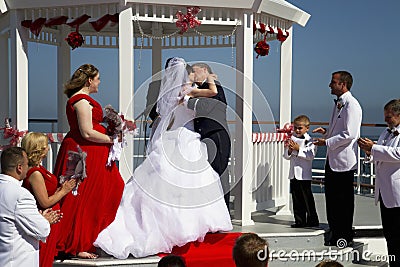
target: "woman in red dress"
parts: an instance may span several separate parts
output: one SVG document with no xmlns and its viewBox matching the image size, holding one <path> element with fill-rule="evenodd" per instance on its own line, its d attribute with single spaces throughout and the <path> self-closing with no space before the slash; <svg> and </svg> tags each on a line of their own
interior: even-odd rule
<svg viewBox="0 0 400 267">
<path fill-rule="evenodd" d="M 99 72 L 97 68 L 89 63 L 79 67 L 73 74 L 71 78 L 64 86 L 64 92 L 69 99 L 66 106 L 66 112 L 70 129 L 62 143 L 57 157 L 54 174 L 58 177 L 65 174 L 68 158 L 68 151 L 78 151 L 78 146 L 87 153 L 86 162 L 86 170 L 87 178 L 79 185 L 78 192 L 76 196 L 71 193 L 67 194 L 60 206 L 64 217 L 61 223 L 61 232 L 57 247 L 59 251 L 82 258 L 96 258 L 94 242 L 100 232 L 114 220 L 123 192 L 124 182 L 115 163 L 110 166 L 106 166 L 109 150 L 113 142 L 113 138 L 106 134 L 106 129 L 100 124 L 103 119 L 103 110 L 99 103 L 88 95 L 97 93 L 100 82 Z"/>
<path fill-rule="evenodd" d="M 41 165 L 42 160 L 48 155 L 48 137 L 42 133 L 30 132 L 23 137 L 21 144 L 22 148 L 27 152 L 29 168 L 27 176 L 22 185 L 29 190 L 35 197 L 39 210 L 43 211 L 49 208 L 51 208 L 56 211 L 60 210 L 59 201 L 74 188 L 76 181 L 74 180 L 65 181 L 59 188 L 57 177 L 51 173 Z M 56 245 L 58 238 L 60 228 L 60 224 L 51 224 L 51 231 L 45 242 L 47 243 L 40 242 L 39 256 L 40 255 L 39 261 L 40 267 L 49 267 L 53 266 L 54 257 L 57 255 Z"/>
</svg>

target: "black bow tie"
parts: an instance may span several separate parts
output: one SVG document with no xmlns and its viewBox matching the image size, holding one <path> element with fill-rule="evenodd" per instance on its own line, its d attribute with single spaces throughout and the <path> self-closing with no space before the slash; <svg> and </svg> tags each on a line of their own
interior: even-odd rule
<svg viewBox="0 0 400 267">
<path fill-rule="evenodd" d="M 397 129 L 393 129 L 387 128 L 387 130 L 389 134 L 393 134 L 394 136 L 398 136 L 399 135 L 399 131 Z"/>
<path fill-rule="evenodd" d="M 341 101 L 341 98 L 336 98 L 338 99 L 334 99 L 335 104 L 336 104 Z"/>
</svg>

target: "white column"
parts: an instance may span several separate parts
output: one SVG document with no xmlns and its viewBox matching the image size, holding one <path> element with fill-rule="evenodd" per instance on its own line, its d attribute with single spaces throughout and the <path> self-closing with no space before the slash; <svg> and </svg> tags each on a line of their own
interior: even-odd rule
<svg viewBox="0 0 400 267">
<path fill-rule="evenodd" d="M 234 155 L 235 161 L 235 175 L 237 183 L 233 191 L 235 198 L 234 209 L 235 207 L 234 219 L 239 221 L 243 225 L 250 225 L 254 224 L 251 218 L 251 212 L 253 211 L 252 190 L 253 169 L 252 164 L 252 142 L 251 138 L 252 130 L 252 94 L 253 87 L 252 83 L 253 79 L 253 13 L 247 10 L 243 15 L 242 26 L 238 28 L 238 32 L 236 38 L 236 52 L 237 50 L 236 64 L 238 72 L 236 80 L 237 80 L 236 92 L 237 96 L 236 106 L 237 118 L 235 130 L 235 151 Z"/>
<path fill-rule="evenodd" d="M 11 43 L 10 47 L 11 57 L 11 104 L 11 111 L 12 125 L 16 125 L 19 130 L 28 130 L 28 57 L 27 55 L 28 51 L 27 44 L 28 30 L 20 25 L 22 18 L 21 11 L 17 10 L 10 10 L 10 33 Z"/>
<path fill-rule="evenodd" d="M 0 127 L 4 126 L 2 120 L 10 115 L 10 109 L 9 111 L 10 106 L 9 101 L 10 96 L 9 77 L 9 69 L 8 50 L 9 52 L 8 45 L 8 34 L 6 33 L 0 35 L 0 58 L 3 60 L 0 60 L 0 96 L 1 94 L 0 103 Z"/>
<path fill-rule="evenodd" d="M 160 73 L 162 69 L 162 40 L 160 39 L 153 39 L 152 42 L 152 81 L 158 80 L 162 79 Z M 152 25 L 152 34 L 155 36 L 160 36 L 163 32 L 162 28 L 161 23 L 153 22 Z"/>
<path fill-rule="evenodd" d="M 292 68 L 292 38 L 293 34 L 292 27 L 288 28 L 289 36 L 281 45 L 281 52 L 280 58 L 281 62 L 280 67 L 280 111 L 279 115 L 280 127 L 281 129 L 285 123 L 291 123 L 291 103 L 292 105 L 291 96 Z M 286 188 L 288 190 L 285 190 L 283 196 L 285 200 L 286 204 L 284 205 L 278 210 L 277 215 L 290 215 L 289 200 L 290 195 L 289 192 L 289 179 L 280 179 L 282 188 Z M 282 162 L 282 177 L 288 177 L 289 172 L 289 168 L 290 162 L 286 160 Z"/>
<path fill-rule="evenodd" d="M 58 40 L 60 40 L 60 46 L 57 47 L 57 119 L 58 123 L 57 124 L 58 132 L 65 133 L 69 131 L 69 127 L 66 115 L 66 111 L 65 109 L 67 100 L 67 96 L 63 93 L 64 91 L 63 85 L 71 76 L 71 54 L 69 45 L 63 39 L 68 35 L 69 31 L 69 26 L 62 25 L 60 29 L 58 36 Z"/>
<path fill-rule="evenodd" d="M 133 110 L 134 98 L 134 71 L 133 66 L 134 62 L 133 37 L 133 31 L 132 8 L 127 8 L 119 13 L 119 19 L 119 110 L 129 118 L 134 118 Z M 133 147 L 134 143 L 132 138 L 128 138 L 128 146 L 124 148 L 121 158 L 119 166 L 122 177 L 126 180 L 133 174 L 133 161 L 134 149 Z"/>
</svg>

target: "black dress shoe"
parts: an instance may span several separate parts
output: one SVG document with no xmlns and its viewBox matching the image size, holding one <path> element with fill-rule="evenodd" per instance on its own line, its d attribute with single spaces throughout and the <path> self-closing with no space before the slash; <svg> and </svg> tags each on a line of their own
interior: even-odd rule
<svg viewBox="0 0 400 267">
<path fill-rule="evenodd" d="M 303 228 L 307 225 L 296 223 L 295 223 L 291 225 L 291 228 Z"/>
<path fill-rule="evenodd" d="M 316 223 L 307 223 L 306 226 L 309 227 L 319 227 L 319 222 L 314 222 Z"/>
</svg>

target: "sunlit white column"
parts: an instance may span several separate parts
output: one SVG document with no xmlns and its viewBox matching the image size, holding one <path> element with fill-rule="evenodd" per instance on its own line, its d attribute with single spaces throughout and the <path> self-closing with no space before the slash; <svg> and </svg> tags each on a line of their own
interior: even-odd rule
<svg viewBox="0 0 400 267">
<path fill-rule="evenodd" d="M 57 48 L 57 122 L 58 132 L 64 133 L 69 131 L 68 121 L 67 120 L 65 106 L 66 108 L 67 97 L 63 92 L 64 90 L 63 85 L 71 76 L 71 48 L 64 39 L 69 33 L 69 26 L 62 25 L 60 29 L 58 36 L 58 40 L 60 40 L 60 44 Z"/>
<path fill-rule="evenodd" d="M 235 163 L 235 175 L 237 182 L 233 192 L 235 196 L 234 209 L 235 207 L 234 219 L 238 221 L 241 225 L 250 225 L 254 224 L 251 218 L 251 212 L 254 210 L 252 196 L 252 180 L 253 176 L 252 157 L 252 141 L 251 137 L 252 131 L 252 122 L 253 72 L 253 13 L 250 11 L 245 11 L 243 14 L 242 26 L 238 27 L 238 32 L 236 38 L 236 64 L 238 72 L 236 80 L 236 91 L 237 97 L 236 106 L 236 110 L 238 118 L 236 121 L 235 132 L 235 151 L 234 155 Z"/>
<path fill-rule="evenodd" d="M 133 38 L 133 25 L 132 8 L 126 8 L 120 12 L 119 17 L 119 110 L 129 118 L 134 118 L 133 109 L 134 111 L 134 71 L 133 67 L 134 61 Z M 133 165 L 134 145 L 133 138 L 128 138 L 128 146 L 124 148 L 119 165 L 121 176 L 127 181 L 133 172 Z"/>
<path fill-rule="evenodd" d="M 11 104 L 10 102 L 11 111 L 12 125 L 16 125 L 19 130 L 28 130 L 28 54 L 27 40 L 28 34 L 28 30 L 22 27 L 20 22 L 22 21 L 23 17 L 20 10 L 10 10 L 10 35 L 11 69 L 10 67 L 11 75 Z"/>
<path fill-rule="evenodd" d="M 288 38 L 281 44 L 281 48 L 280 61 L 281 61 L 280 68 L 280 111 L 279 115 L 280 127 L 281 129 L 285 123 L 291 123 L 291 109 L 292 103 L 291 99 L 292 65 L 292 40 L 293 32 L 291 26 L 288 30 L 289 34 Z M 291 213 L 289 207 L 289 179 L 280 179 L 281 183 L 282 183 L 280 187 L 284 189 L 283 194 L 283 198 L 285 203 L 281 203 L 280 208 L 277 213 L 277 215 L 290 215 Z M 288 177 L 289 173 L 290 161 L 283 161 L 281 171 L 284 178 Z"/>
<path fill-rule="evenodd" d="M 3 119 L 9 116 L 10 109 L 9 102 L 10 95 L 9 84 L 9 62 L 8 57 L 9 59 L 8 53 L 9 49 L 8 48 L 8 33 L 0 34 L 0 59 L 1 57 L 0 64 L 0 96 L 1 94 L 0 103 L 0 127 L 3 127 Z"/>
</svg>

